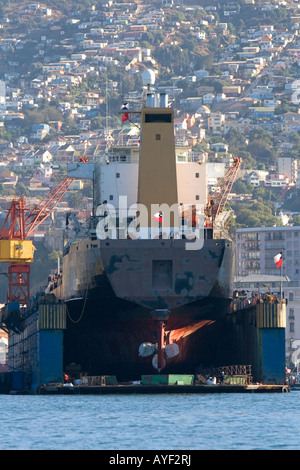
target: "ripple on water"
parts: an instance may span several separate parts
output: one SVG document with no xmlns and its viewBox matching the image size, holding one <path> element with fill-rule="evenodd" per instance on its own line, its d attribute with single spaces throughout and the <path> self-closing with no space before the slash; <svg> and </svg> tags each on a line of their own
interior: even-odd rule
<svg viewBox="0 0 300 470">
<path fill-rule="evenodd" d="M 300 449 L 300 394 L 293 392 L 287 394 L 233 394 L 203 395 L 181 394 L 173 395 L 71 396 L 20 396 L 0 395 L 1 415 L 0 440 L 0 449 L 8 449 L 45 450 L 49 449 L 108 450 L 198 450 L 209 449 L 252 450 Z"/>
</svg>

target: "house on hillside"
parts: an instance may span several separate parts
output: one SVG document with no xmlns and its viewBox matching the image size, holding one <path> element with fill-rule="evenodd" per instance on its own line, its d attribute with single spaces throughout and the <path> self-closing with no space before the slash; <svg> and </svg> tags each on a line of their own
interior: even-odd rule
<svg viewBox="0 0 300 470">
<path fill-rule="evenodd" d="M 208 106 L 204 105 L 203 105 L 199 107 L 195 113 L 195 116 L 196 118 L 201 116 L 205 117 L 209 115 L 210 113 L 210 108 Z"/>
<path fill-rule="evenodd" d="M 263 119 L 267 118 L 272 119 L 274 116 L 275 112 L 275 108 L 273 107 L 250 107 L 249 110 L 249 116 L 254 119 Z"/>
<path fill-rule="evenodd" d="M 229 148 L 229 145 L 223 142 L 219 142 L 217 143 L 211 143 L 210 145 L 210 149 L 216 152 L 227 153 Z"/>
<path fill-rule="evenodd" d="M 213 133 L 214 134 L 220 134 L 222 133 L 224 129 L 225 119 L 225 115 L 219 112 L 215 112 L 217 113 L 211 113 L 209 116 L 207 121 L 208 131 Z"/>
<path fill-rule="evenodd" d="M 31 131 L 30 138 L 36 140 L 41 140 L 49 133 L 50 129 L 49 125 L 45 124 L 38 124 L 40 125 L 35 125 L 31 126 Z"/>
<path fill-rule="evenodd" d="M 286 187 L 289 183 L 289 179 L 284 175 L 277 173 L 270 173 L 266 179 L 265 182 L 265 186 L 268 187 Z"/>
<path fill-rule="evenodd" d="M 35 169 L 33 175 L 32 180 L 39 182 L 43 185 L 49 185 L 51 177 L 53 173 L 53 170 L 50 164 L 45 164 Z"/>
<path fill-rule="evenodd" d="M 202 100 L 202 104 L 204 105 L 208 105 L 212 104 L 215 98 L 215 94 L 211 93 L 207 93 L 203 95 Z"/>
<path fill-rule="evenodd" d="M 46 150 L 40 149 L 36 151 L 33 156 L 34 162 L 35 163 L 39 162 L 40 163 L 44 163 L 52 161 L 53 157 L 50 151 L 48 150 Z"/>
<path fill-rule="evenodd" d="M 69 144 L 65 144 L 57 149 L 56 155 L 56 159 L 55 159 L 57 163 L 61 163 L 65 164 L 70 163 L 74 163 L 76 156 L 76 151 L 73 146 Z"/>
<path fill-rule="evenodd" d="M 2 170 L 0 174 L 0 178 L 1 182 L 5 188 L 14 188 L 16 185 L 18 181 L 19 177 L 12 172 L 7 170 Z"/>
<path fill-rule="evenodd" d="M 268 171 L 258 170 L 249 170 L 251 171 L 246 171 L 244 175 L 244 181 L 247 183 L 249 183 L 254 186 L 257 187 L 264 183 L 268 175 Z"/>
<path fill-rule="evenodd" d="M 187 130 L 188 127 L 187 122 L 187 115 L 182 115 L 182 116 L 175 118 L 174 119 L 174 125 L 175 131 L 178 130 Z"/>
<path fill-rule="evenodd" d="M 65 137 L 61 136 L 54 136 L 56 137 L 51 137 L 51 138 L 48 143 L 50 147 L 53 146 L 61 146 L 66 144 L 67 143 L 67 139 Z"/>
</svg>

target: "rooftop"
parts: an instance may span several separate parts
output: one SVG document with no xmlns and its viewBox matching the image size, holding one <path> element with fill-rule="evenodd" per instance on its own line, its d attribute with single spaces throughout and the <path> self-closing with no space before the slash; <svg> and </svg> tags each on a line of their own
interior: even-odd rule
<svg viewBox="0 0 300 470">
<path fill-rule="evenodd" d="M 243 276 L 235 276 L 234 281 L 236 283 L 264 283 L 283 282 L 290 282 L 290 280 L 288 276 L 273 275 L 259 274 L 249 274 L 251 275 Z"/>
<path fill-rule="evenodd" d="M 273 227 L 263 227 L 245 228 L 237 229 L 236 232 L 238 233 L 257 232 L 261 232 L 280 231 L 300 231 L 300 226 L 280 226 L 276 227 L 272 226 Z"/>
</svg>

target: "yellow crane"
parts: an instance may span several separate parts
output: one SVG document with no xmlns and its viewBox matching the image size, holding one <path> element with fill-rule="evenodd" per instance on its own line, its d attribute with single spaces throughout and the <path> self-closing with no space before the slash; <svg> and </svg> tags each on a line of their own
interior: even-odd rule
<svg viewBox="0 0 300 470">
<path fill-rule="evenodd" d="M 23 197 L 12 201 L 3 225 L 0 231 L 0 262 L 4 262 L 9 263 L 8 273 L 9 285 L 7 300 L 9 302 L 18 301 L 25 306 L 30 298 L 30 264 L 34 258 L 34 249 L 33 241 L 28 238 L 34 231 L 50 214 L 56 205 L 62 198 L 70 186 L 74 179 L 66 176 L 52 189 L 44 199 L 31 210 L 26 209 Z"/>
</svg>

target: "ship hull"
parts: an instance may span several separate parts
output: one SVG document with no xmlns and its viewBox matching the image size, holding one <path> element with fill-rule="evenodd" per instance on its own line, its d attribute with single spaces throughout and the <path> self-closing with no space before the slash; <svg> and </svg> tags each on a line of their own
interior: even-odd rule
<svg viewBox="0 0 300 470">
<path fill-rule="evenodd" d="M 89 375 L 116 375 L 119 381 L 134 380 L 139 379 L 141 375 L 157 373 L 152 364 L 153 356 L 147 357 L 139 357 L 139 347 L 143 342 L 155 343 L 157 339 L 157 328 L 150 311 L 140 306 L 135 306 L 127 302 L 116 299 L 112 301 L 102 301 L 99 306 L 99 299 L 95 298 L 86 302 L 81 300 L 67 302 L 68 309 L 67 328 L 64 332 L 64 370 L 74 363 L 80 367 L 81 372 L 85 372 Z M 200 366 L 209 367 L 218 364 L 224 359 L 224 352 L 219 348 L 222 337 L 222 326 L 225 321 L 225 316 L 220 317 L 218 321 L 206 320 L 214 311 L 225 312 L 229 305 L 229 300 L 211 299 L 197 302 L 198 315 L 202 320 L 194 318 L 194 312 L 185 311 L 173 316 L 167 325 L 165 333 L 167 338 L 173 333 L 177 333 L 176 342 L 179 347 L 179 355 L 166 361 L 163 373 L 195 373 Z M 184 321 L 185 327 L 179 317 L 181 313 L 185 315 Z"/>
<path fill-rule="evenodd" d="M 158 314 L 165 311 L 165 344 L 177 343 L 180 354 L 166 359 L 163 373 L 194 373 L 201 366 L 211 367 L 224 359 L 224 352 L 220 349 L 222 342 L 222 329 L 231 301 L 234 259 L 232 245 L 223 240 L 206 240 L 200 252 L 186 251 L 184 240 L 177 240 L 171 244 L 156 240 L 143 240 L 139 241 L 116 240 L 102 243 L 98 240 L 93 243 L 84 240 L 71 246 L 70 252 L 64 256 L 62 283 L 51 290 L 57 297 L 65 301 L 67 306 L 67 327 L 64 333 L 64 350 L 63 361 L 65 371 L 72 364 L 76 364 L 81 371 L 91 375 L 115 375 L 122 381 L 139 379 L 141 375 L 157 373 L 152 364 L 153 356 L 145 357 L 139 356 L 139 346 L 143 343 L 156 344 L 159 331 Z M 157 269 L 157 261 L 162 262 Z"/>
</svg>

